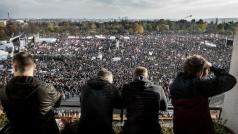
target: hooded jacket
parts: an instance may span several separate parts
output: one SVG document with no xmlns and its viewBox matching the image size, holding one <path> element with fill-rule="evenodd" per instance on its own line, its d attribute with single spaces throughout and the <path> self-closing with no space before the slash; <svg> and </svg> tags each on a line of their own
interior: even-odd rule
<svg viewBox="0 0 238 134">
<path fill-rule="evenodd" d="M 233 88 L 236 83 L 236 78 L 231 75 L 220 69 L 214 73 L 216 77 L 208 79 L 200 79 L 196 77 L 187 77 L 183 72 L 179 73 L 174 81 L 170 86 L 170 92 L 172 100 L 172 104 L 174 107 L 174 117 L 173 121 L 174 125 L 174 133 L 177 134 L 214 134 L 214 130 L 212 120 L 210 115 L 208 98 L 225 92 Z"/>
<path fill-rule="evenodd" d="M 112 134 L 113 132 L 112 127 L 113 109 L 116 108 L 120 108 L 120 95 L 118 90 L 110 83 L 109 82 L 99 78 L 95 78 L 88 81 L 86 85 L 84 86 L 82 90 L 80 99 L 81 103 L 81 116 L 78 130 L 80 134 L 89 134 L 93 133 L 108 134 Z"/>
<path fill-rule="evenodd" d="M 11 130 L 12 128 L 13 133 L 22 134 L 58 134 L 59 132 L 57 125 L 55 121 L 53 112 L 53 108 L 56 107 L 60 100 L 61 94 L 51 85 L 41 81 L 36 78 L 32 77 L 22 76 L 17 76 L 10 80 L 5 87 L 1 89 L 1 101 L 4 109 L 6 113 L 7 117 L 10 122 Z"/>
<path fill-rule="evenodd" d="M 159 124 L 159 110 L 166 111 L 167 109 L 167 102 L 164 91 L 163 91 L 162 87 L 155 85 L 151 82 L 146 80 L 136 80 L 128 84 L 124 85 L 122 92 L 123 105 L 126 109 L 127 115 L 126 114 L 127 120 L 124 126 L 123 133 L 124 134 L 157 134 L 161 132 L 161 128 Z"/>
</svg>

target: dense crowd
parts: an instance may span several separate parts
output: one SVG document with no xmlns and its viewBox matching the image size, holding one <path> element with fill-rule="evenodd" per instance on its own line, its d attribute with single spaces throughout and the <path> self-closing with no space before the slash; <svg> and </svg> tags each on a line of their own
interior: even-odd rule
<svg viewBox="0 0 238 134">
<path fill-rule="evenodd" d="M 229 68 L 231 56 L 232 46 L 228 45 L 225 39 L 213 34 L 180 34 L 176 33 L 164 34 L 156 34 L 135 35 L 124 36 L 116 35 L 114 40 L 109 36 L 82 37 L 71 39 L 73 38 L 59 37 L 55 43 L 37 43 L 32 46 L 28 46 L 26 50 L 34 55 L 24 52 L 17 53 L 13 57 L 1 62 L 1 85 L 8 83 L 0 94 L 1 102 L 8 119 L 10 123 L 5 126 L 1 132 L 8 133 L 11 131 L 17 132 L 30 133 L 39 129 L 39 134 L 53 133 L 58 134 L 60 128 L 65 127 L 62 131 L 69 130 L 75 130 L 76 128 L 67 128 L 66 126 L 72 123 L 80 117 L 80 120 L 77 126 L 77 132 L 84 133 L 112 133 L 113 111 L 115 107 L 120 111 L 119 118 L 122 122 L 125 109 L 126 111 L 126 120 L 121 132 L 124 134 L 130 134 L 161 133 L 161 128 L 159 122 L 158 116 L 161 111 L 167 112 L 159 117 L 168 119 L 173 117 L 173 129 L 176 134 L 185 133 L 215 133 L 209 107 L 209 97 L 213 97 L 224 93 L 232 89 L 237 83 L 236 78 L 227 72 Z M 62 105 L 61 98 L 68 99 L 80 95 L 80 109 L 69 111 L 61 107 L 61 110 L 54 110 Z M 172 102 L 173 108 L 173 114 L 168 113 L 168 98 Z M 209 78 L 209 71 L 214 75 Z M 55 115 L 61 119 L 55 120 Z M 114 84 L 113 79 L 112 75 L 114 75 Z M 114 87 L 117 86 L 120 90 Z"/>
<path fill-rule="evenodd" d="M 176 75 L 182 68 L 182 64 L 186 57 L 190 55 L 198 54 L 202 55 L 214 64 L 218 64 L 227 69 L 229 68 L 231 56 L 232 46 L 226 46 L 226 40 L 214 34 L 186 34 L 170 33 L 165 34 L 151 33 L 152 34 L 136 35 L 125 35 L 129 38 L 124 39 L 122 35 L 114 35 L 117 39 L 110 39 L 110 35 L 104 36 L 107 38 L 96 38 L 91 35 L 89 39 L 85 36 L 77 38 L 70 38 L 64 37 L 58 38 L 56 43 L 51 44 L 43 43 L 37 43 L 27 49 L 34 55 L 37 65 L 37 75 L 40 79 L 50 83 L 53 83 L 56 88 L 64 91 L 66 98 L 80 94 L 81 86 L 89 79 L 94 76 L 99 69 L 103 67 L 110 69 L 113 73 L 114 77 L 114 82 L 118 88 L 124 84 L 132 80 L 132 75 L 131 73 L 134 67 L 139 66 L 146 66 L 150 71 L 150 80 L 158 83 L 162 85 L 168 96 L 168 86 Z M 206 45 L 206 41 L 215 45 L 217 47 Z"/>
</svg>

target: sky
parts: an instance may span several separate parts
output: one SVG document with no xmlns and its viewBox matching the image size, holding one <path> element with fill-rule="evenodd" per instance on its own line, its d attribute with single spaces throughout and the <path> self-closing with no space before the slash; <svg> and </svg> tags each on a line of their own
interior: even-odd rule
<svg viewBox="0 0 238 134">
<path fill-rule="evenodd" d="M 96 18 L 97 19 L 116 18 L 121 17 L 127 17 L 130 19 L 183 19 L 187 16 L 192 15 L 190 19 L 209 18 L 238 18 L 238 0 L 0 0 L 0 18 L 6 18 L 9 11 L 11 18 L 71 18 L 80 19 L 85 18 L 92 19 Z"/>
</svg>

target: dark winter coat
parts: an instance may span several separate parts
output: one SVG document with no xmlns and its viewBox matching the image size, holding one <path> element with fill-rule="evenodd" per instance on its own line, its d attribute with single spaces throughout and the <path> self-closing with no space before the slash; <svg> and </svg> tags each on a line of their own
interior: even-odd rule
<svg viewBox="0 0 238 134">
<path fill-rule="evenodd" d="M 53 109 L 60 103 L 61 93 L 59 92 L 51 85 L 41 81 L 36 78 L 32 77 L 22 76 L 17 76 L 10 80 L 5 87 L 1 88 L 1 102 L 10 124 L 11 131 L 15 134 L 58 134 L 59 132 L 54 116 Z"/>
<path fill-rule="evenodd" d="M 152 82 L 144 80 L 137 80 L 125 85 L 123 88 L 122 93 L 123 103 L 127 113 L 126 118 L 127 116 L 127 120 L 124 126 L 123 130 L 123 134 L 158 134 L 161 132 L 161 128 L 159 122 L 159 110 L 165 111 L 167 108 L 167 101 L 163 90 L 162 87 L 153 84 Z"/>
<path fill-rule="evenodd" d="M 113 109 L 116 108 L 120 108 L 120 96 L 119 92 L 116 87 L 112 86 L 114 85 L 110 83 L 109 82 L 99 78 L 89 80 L 85 86 L 83 87 L 80 99 L 81 101 L 81 116 L 78 131 L 78 133 L 83 134 L 91 134 L 95 133 L 102 134 L 112 134 L 113 132 L 112 127 Z"/>
<path fill-rule="evenodd" d="M 231 75 L 219 69 L 221 71 L 215 71 L 215 78 L 205 79 L 201 79 L 194 77 L 188 77 L 183 73 L 179 73 L 174 81 L 170 87 L 170 92 L 172 100 L 172 103 L 174 107 L 174 120 L 173 118 L 174 126 L 174 130 L 175 134 L 214 134 L 214 130 L 212 120 L 210 115 L 208 98 L 225 92 L 233 88 L 236 83 L 236 78 Z"/>
</svg>

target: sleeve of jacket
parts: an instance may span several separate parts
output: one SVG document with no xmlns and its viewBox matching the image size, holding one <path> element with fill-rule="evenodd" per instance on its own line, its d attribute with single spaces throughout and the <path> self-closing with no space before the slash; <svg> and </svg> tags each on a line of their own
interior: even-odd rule
<svg viewBox="0 0 238 134">
<path fill-rule="evenodd" d="M 199 81 L 199 83 L 197 83 L 198 87 L 198 90 L 201 90 L 201 92 L 204 96 L 209 97 L 215 96 L 222 93 L 226 92 L 230 90 L 236 85 L 237 81 L 235 77 L 228 73 L 224 71 L 219 71 L 214 73 L 215 75 L 215 77 L 210 79 L 204 80 Z"/>
<path fill-rule="evenodd" d="M 122 89 L 121 94 L 122 104 L 122 108 L 125 108 L 126 104 L 126 100 L 127 96 L 126 98 L 127 94 L 126 91 L 128 90 L 128 86 L 130 85 L 127 84 L 123 86 Z"/>
<path fill-rule="evenodd" d="M 115 95 L 114 100 L 114 104 L 115 108 L 120 109 L 122 108 L 122 104 L 121 93 L 120 95 L 119 89 L 116 88 L 116 87 L 112 87 L 114 88 L 114 97 Z"/>
<path fill-rule="evenodd" d="M 62 95 L 60 92 L 55 89 L 53 85 L 47 83 L 43 83 L 41 86 L 41 88 L 38 92 L 38 95 L 40 102 L 41 109 L 40 107 L 41 112 L 43 115 L 50 111 L 51 109 L 60 105 L 60 103 Z"/>
<path fill-rule="evenodd" d="M 167 111 L 168 107 L 168 104 L 166 96 L 164 91 L 162 87 L 160 86 L 159 85 L 159 89 L 160 99 L 159 101 L 160 105 L 160 110 L 163 111 Z"/>
<path fill-rule="evenodd" d="M 84 86 L 82 86 L 80 95 L 79 99 L 80 97 L 80 106 L 82 104 L 84 97 L 85 92 L 85 88 L 87 88 L 85 84 Z"/>
</svg>

